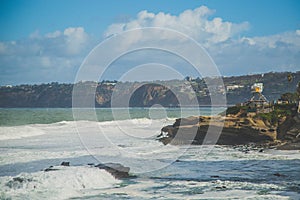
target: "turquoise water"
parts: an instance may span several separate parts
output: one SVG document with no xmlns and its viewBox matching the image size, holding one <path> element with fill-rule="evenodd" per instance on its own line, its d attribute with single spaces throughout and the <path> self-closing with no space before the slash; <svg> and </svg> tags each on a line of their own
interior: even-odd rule
<svg viewBox="0 0 300 200">
<path fill-rule="evenodd" d="M 202 108 L 182 108 L 184 109 L 176 108 L 117 108 L 113 109 L 114 113 L 113 113 L 111 108 L 98 108 L 94 110 L 90 109 L 80 109 L 80 116 L 75 118 L 78 120 L 98 121 L 100 122 L 104 121 L 121 120 L 131 119 L 148 118 L 154 119 L 173 118 L 177 118 L 190 116 L 195 115 L 205 115 L 216 114 L 222 112 L 226 108 L 217 108 L 211 113 L 211 107 L 204 107 Z M 11 108 L 9 109 L 0 109 L 0 126 L 14 126 L 30 124 L 49 124 L 58 122 L 63 121 L 72 121 L 74 120 L 72 108 Z M 95 119 L 90 113 L 95 111 L 97 118 Z"/>
</svg>

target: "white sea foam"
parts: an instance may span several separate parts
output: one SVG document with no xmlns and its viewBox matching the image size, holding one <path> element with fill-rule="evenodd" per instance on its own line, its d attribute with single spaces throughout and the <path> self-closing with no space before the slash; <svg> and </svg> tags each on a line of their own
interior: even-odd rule
<svg viewBox="0 0 300 200">
<path fill-rule="evenodd" d="M 0 164 L 24 163 L 37 160 L 61 158 L 69 158 L 89 155 L 91 154 L 96 157 L 99 161 L 112 162 L 123 162 L 124 165 L 131 165 L 133 172 L 144 172 L 148 166 L 150 171 L 153 164 L 158 169 L 168 165 L 177 159 L 182 155 L 180 159 L 188 161 L 199 160 L 259 160 L 272 159 L 276 160 L 295 159 L 299 159 L 299 151 L 291 151 L 283 153 L 287 151 L 267 151 L 263 153 L 259 153 L 254 151 L 247 154 L 231 148 L 218 146 L 213 149 L 202 146 L 180 146 L 164 145 L 154 139 L 160 132 L 161 127 L 172 122 L 163 119 L 157 120 L 143 118 L 129 120 L 100 122 L 88 121 L 66 121 L 50 124 L 40 124 L 10 127 L 0 127 L 0 138 L 3 139 L 1 143 L 5 144 L 3 140 L 8 138 L 10 146 L 16 146 L 11 149 L 0 149 Z M 11 139 L 23 138 L 21 140 L 11 140 Z M 189 154 L 183 154 L 188 150 Z M 169 162 L 160 161 L 164 159 Z"/>
<path fill-rule="evenodd" d="M 124 188 L 111 188 L 106 190 L 105 193 L 106 195 L 110 195 L 114 197 L 114 194 L 122 193 L 123 197 L 127 197 L 130 199 L 172 199 L 176 200 L 185 199 L 270 199 L 274 200 L 291 199 L 298 199 L 299 195 L 295 192 L 283 192 L 284 188 L 278 186 L 274 184 L 259 184 L 247 182 L 231 181 L 204 181 L 206 182 L 198 181 L 164 181 L 166 180 L 160 182 L 149 179 L 141 179 L 137 180 L 138 184 L 129 185 Z"/>
<path fill-rule="evenodd" d="M 45 132 L 41 129 L 33 126 L 27 125 L 23 126 L 9 127 L 0 127 L 0 141 L 4 140 L 17 139 L 25 138 L 30 137 L 41 135 L 45 134 Z"/>
<path fill-rule="evenodd" d="M 42 171 L 34 173 L 22 173 L 15 177 L 0 177 L 2 191 L 5 195 L 14 199 L 41 199 L 45 198 L 50 199 L 66 199 L 72 197 L 81 196 L 85 193 L 91 190 L 97 190 L 112 187 L 122 182 L 116 179 L 110 174 L 104 170 L 99 169 L 95 167 L 83 166 L 71 166 L 69 167 L 60 166 L 52 168 L 58 171 L 50 171 L 46 172 Z"/>
<path fill-rule="evenodd" d="M 72 197 L 78 197 L 84 199 L 86 195 L 103 195 L 107 198 L 118 198 L 117 194 L 123 194 L 130 199 L 155 198 L 168 197 L 172 199 L 197 199 L 199 194 L 205 199 L 239 197 L 257 199 L 261 198 L 272 199 L 282 199 L 299 195 L 288 190 L 280 184 L 268 184 L 256 183 L 254 179 L 258 179 L 269 173 L 270 179 L 285 179 L 272 175 L 278 172 L 284 174 L 288 173 L 286 177 L 299 175 L 299 164 L 293 164 L 293 159 L 299 160 L 299 151 L 286 151 L 268 150 L 264 152 L 250 151 L 246 154 L 230 147 L 218 146 L 211 148 L 207 146 L 181 146 L 165 145 L 155 140 L 155 136 L 159 134 L 161 127 L 174 122 L 162 119 L 155 120 L 145 118 L 128 120 L 103 122 L 87 121 L 66 121 L 50 124 L 39 124 L 10 127 L 0 127 L 0 135 L 6 135 L 6 138 L 0 141 L 0 166 L 3 170 L 12 171 L 23 172 L 26 165 L 36 168 L 30 171 L 41 171 L 41 165 L 32 165 L 33 161 L 48 165 L 59 165 L 57 158 L 66 161 L 75 160 L 82 164 L 88 163 L 85 157 L 91 154 L 97 158 L 99 162 L 116 162 L 130 168 L 131 173 L 142 176 L 143 172 L 155 170 L 150 177 L 154 176 L 159 179 L 151 179 L 146 174 L 145 179 L 141 178 L 134 179 L 136 183 L 123 187 L 113 187 L 120 182 L 114 179 L 107 173 L 98 169 L 83 167 L 72 167 L 47 173 L 42 172 L 24 173 L 18 176 L 31 178 L 33 180 L 23 184 L 21 189 L 13 189 L 4 185 L 14 177 L 1 177 L 0 189 L 5 195 L 19 198 L 24 197 L 28 199 L 60 199 Z M 229 180 L 233 177 L 251 181 L 202 181 L 211 179 L 215 174 L 225 179 Z M 283 168 L 291 171 L 276 171 Z M 96 182 L 103 179 L 109 182 Z M 107 188 L 99 191 L 98 188 Z M 185 181 L 189 179 L 198 181 Z M 50 159 L 46 164 L 46 159 Z M 97 163 L 94 159 L 92 162 Z"/>
<path fill-rule="evenodd" d="M 16 148 L 16 149 L 11 150 L 4 155 L 2 153 L 0 156 L 0 165 L 8 165 L 26 163 L 36 161 L 41 161 L 47 159 L 60 159 L 67 160 L 76 157 L 87 156 L 91 155 L 84 149 L 80 150 L 74 150 L 66 151 L 68 150 L 60 151 L 43 150 L 35 149 L 20 149 Z"/>
<path fill-rule="evenodd" d="M 0 127 L 0 165 L 2 165 L 31 162 L 38 160 L 61 158 L 65 158 L 76 157 L 80 156 L 89 155 L 82 145 L 78 136 L 75 126 L 75 122 L 66 122 L 61 122 L 50 124 L 35 124 L 22 126 L 4 127 Z"/>
</svg>

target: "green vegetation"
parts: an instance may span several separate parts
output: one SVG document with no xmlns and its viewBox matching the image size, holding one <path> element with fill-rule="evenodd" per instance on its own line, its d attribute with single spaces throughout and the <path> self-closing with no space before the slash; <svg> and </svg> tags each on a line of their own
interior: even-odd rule
<svg viewBox="0 0 300 200">
<path fill-rule="evenodd" d="M 296 103 L 294 102 L 298 101 L 299 97 L 297 93 L 296 92 L 294 93 L 289 92 L 287 93 L 282 94 L 280 99 L 283 101 L 286 101 L 290 103 Z"/>
<path fill-rule="evenodd" d="M 254 118 L 262 119 L 262 120 L 266 121 L 272 125 L 276 125 L 281 118 L 295 115 L 296 113 L 296 104 L 285 104 L 279 105 L 281 104 L 277 104 L 272 107 L 274 108 L 271 112 L 267 113 L 259 113 L 255 114 Z M 248 106 L 234 106 L 227 108 L 228 109 L 224 112 L 220 114 L 222 115 L 229 115 L 227 114 L 235 115 L 239 113 L 246 113 L 249 111 Z"/>
<path fill-rule="evenodd" d="M 258 117 L 260 118 L 264 121 L 266 121 L 273 125 L 276 125 L 278 121 L 278 116 L 275 112 L 271 112 L 269 113 L 262 113 L 258 114 L 257 118 Z"/>
<path fill-rule="evenodd" d="M 271 112 L 265 113 L 256 113 L 254 117 L 260 119 L 269 123 L 272 125 L 278 125 L 280 119 L 287 117 L 295 116 L 297 111 L 297 102 L 299 99 L 299 95 L 297 94 L 300 90 L 299 91 L 300 85 L 300 81 L 298 85 L 297 92 L 295 93 L 286 93 L 282 95 L 281 96 L 281 100 L 288 102 L 287 104 L 277 104 L 273 105 L 273 108 Z M 249 111 L 247 106 L 232 106 L 234 107 L 230 107 L 226 110 L 226 114 L 231 114 L 235 115 L 239 113 L 244 113 L 248 111 Z"/>
<path fill-rule="evenodd" d="M 247 106 L 233 106 L 228 108 L 227 108 L 226 112 L 227 116 L 228 114 L 235 115 L 239 113 L 241 111 L 246 111 L 247 110 Z"/>
<path fill-rule="evenodd" d="M 275 105 L 273 111 L 269 113 L 259 113 L 258 116 L 259 117 L 264 120 L 268 121 L 270 124 L 275 125 L 278 123 L 279 119 L 284 118 L 282 117 L 287 117 L 295 115 L 296 111 L 296 104 L 286 104 L 284 105 Z"/>
</svg>

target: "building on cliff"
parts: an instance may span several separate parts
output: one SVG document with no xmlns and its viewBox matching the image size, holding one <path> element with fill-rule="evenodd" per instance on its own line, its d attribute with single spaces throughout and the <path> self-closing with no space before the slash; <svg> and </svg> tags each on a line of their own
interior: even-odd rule
<svg viewBox="0 0 300 200">
<path fill-rule="evenodd" d="M 247 113 L 268 113 L 272 111 L 272 103 L 268 101 L 266 97 L 262 94 L 263 90 L 263 83 L 256 83 L 252 85 L 251 89 L 252 95 L 250 99 L 246 102 L 241 105 L 243 106 L 247 106 Z"/>
</svg>

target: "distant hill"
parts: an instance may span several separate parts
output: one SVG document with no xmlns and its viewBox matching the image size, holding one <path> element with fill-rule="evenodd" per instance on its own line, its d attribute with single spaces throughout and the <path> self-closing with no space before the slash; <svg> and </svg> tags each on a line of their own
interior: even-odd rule
<svg viewBox="0 0 300 200">
<path fill-rule="evenodd" d="M 76 87 L 81 89 L 80 94 L 84 97 L 91 95 L 90 91 L 95 91 L 95 107 L 110 107 L 113 92 L 118 88 L 118 93 L 125 95 L 130 95 L 129 107 L 149 107 L 155 104 L 159 104 L 163 106 L 179 106 L 178 98 L 191 100 L 193 91 L 196 93 L 196 99 L 200 105 L 210 105 L 210 95 L 221 93 L 226 94 L 227 98 L 227 104 L 231 105 L 237 103 L 244 102 L 251 97 L 251 86 L 258 81 L 264 84 L 264 89 L 263 93 L 268 100 L 275 100 L 279 98 L 281 94 L 288 92 L 295 92 L 297 84 L 300 80 L 300 71 L 294 73 L 284 72 L 273 72 L 261 74 L 225 77 L 223 79 L 226 90 L 222 90 L 222 88 L 216 88 L 212 91 L 208 91 L 207 87 L 204 80 L 199 78 L 194 79 L 189 77 L 185 80 L 180 80 L 160 81 L 153 83 L 140 83 L 136 82 L 132 83 L 118 83 L 115 81 L 105 81 L 98 83 L 89 81 L 85 82 L 76 83 Z M 4 86 L 0 87 L 0 107 L 4 108 L 39 107 L 72 107 L 72 93 L 74 84 L 61 84 L 56 82 L 46 84 L 32 85 Z M 129 93 L 134 90 L 133 94 Z M 119 88 L 127 88 L 123 90 Z M 187 106 L 194 106 L 192 105 L 184 105 Z"/>
</svg>

